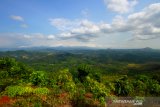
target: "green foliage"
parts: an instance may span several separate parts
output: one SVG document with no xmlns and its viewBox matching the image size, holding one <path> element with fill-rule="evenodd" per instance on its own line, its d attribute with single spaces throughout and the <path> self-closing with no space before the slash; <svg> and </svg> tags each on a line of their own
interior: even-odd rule
<svg viewBox="0 0 160 107">
<path fill-rule="evenodd" d="M 29 107 L 29 106 L 28 102 L 24 99 L 25 100 L 20 100 L 15 102 L 13 105 L 13 107 Z"/>
<path fill-rule="evenodd" d="M 16 86 L 10 86 L 6 88 L 6 91 L 10 97 L 14 97 L 18 95 L 22 95 L 29 94 L 33 92 L 33 89 L 30 87 Z"/>
<path fill-rule="evenodd" d="M 71 92 L 69 93 L 74 94 L 76 91 L 76 86 L 72 78 L 72 76 L 70 72 L 69 73 L 68 69 L 66 69 L 59 71 L 58 74 L 57 74 L 55 79 L 56 79 L 56 83 L 60 89 L 66 91 L 67 92 Z M 55 81 L 53 81 L 54 87 L 56 87 L 55 82 Z"/>
<path fill-rule="evenodd" d="M 85 86 L 89 92 L 93 93 L 94 98 L 97 99 L 102 103 L 104 103 L 106 95 L 107 96 L 109 96 L 110 90 L 106 88 L 104 84 L 100 83 L 95 80 L 91 79 L 88 75 L 88 77 L 86 77 Z"/>
<path fill-rule="evenodd" d="M 17 63 L 15 59 L 7 57 L 4 57 L 0 58 L 0 69 L 4 70 L 4 69 L 8 71 L 9 71 L 11 67 L 17 65 Z"/>
<path fill-rule="evenodd" d="M 50 93 L 48 92 L 50 92 L 48 88 L 44 87 L 45 88 L 38 88 L 34 89 L 34 91 L 33 92 L 38 95 L 46 95 Z"/>
<path fill-rule="evenodd" d="M 160 94 L 160 86 L 158 82 L 159 81 L 154 80 L 151 78 L 145 75 L 139 75 L 133 83 L 135 89 L 135 93 L 142 96 L 152 96 L 150 95 L 155 96 L 159 96 Z"/>
<path fill-rule="evenodd" d="M 7 78 L 8 77 L 19 79 L 21 78 L 26 79 L 28 79 L 29 75 L 32 71 L 30 68 L 25 65 L 21 63 L 16 61 L 14 58 L 4 57 L 5 58 L 0 58 L 0 73 L 2 77 L 3 75 L 3 79 Z M 0 78 L 2 78 L 1 76 Z"/>
<path fill-rule="evenodd" d="M 148 86 L 150 94 L 156 96 L 160 96 L 160 86 L 157 81 L 153 80 L 150 80 L 149 86 Z"/>
<path fill-rule="evenodd" d="M 87 75 L 88 76 L 91 71 L 91 68 L 87 65 L 83 65 L 85 64 L 81 65 L 78 67 L 78 78 L 82 83 Z"/>
<path fill-rule="evenodd" d="M 127 76 L 124 76 L 124 77 L 116 81 L 115 82 L 115 94 L 119 96 L 127 96 L 131 95 L 134 89 L 132 88 L 134 88 L 132 84 L 128 79 Z"/>
<path fill-rule="evenodd" d="M 70 92 L 74 94 L 76 91 L 76 86 L 74 82 L 72 81 L 70 82 L 66 82 L 63 87 L 65 91 Z"/>
<path fill-rule="evenodd" d="M 0 79 L 4 79 L 8 77 L 9 75 L 7 71 L 0 71 Z"/>
<path fill-rule="evenodd" d="M 154 74 L 152 78 L 153 79 L 159 82 L 160 85 L 160 74 Z"/>
<path fill-rule="evenodd" d="M 107 81 L 105 81 L 104 84 L 106 87 L 107 88 L 112 91 L 115 91 L 114 83 Z"/>
<path fill-rule="evenodd" d="M 89 106 L 94 102 L 104 104 L 106 96 L 110 96 L 114 95 L 119 96 L 160 96 L 160 81 L 159 77 L 160 63 L 157 61 L 160 61 L 160 52 L 148 52 L 129 50 L 125 51 L 119 50 L 80 51 L 79 51 L 75 51 L 61 52 L 63 51 L 31 52 L 21 51 L 0 53 L 0 56 L 16 56 L 17 62 L 14 58 L 0 58 L 0 87 L 1 95 L 8 95 L 14 97 L 18 99 L 17 106 L 43 106 L 44 102 L 50 106 L 54 105 L 53 103 L 59 102 L 63 103 L 72 102 L 76 104 L 76 105 Z M 28 102 L 24 100 L 28 97 L 34 102 Z M 35 70 L 27 66 L 27 64 L 33 67 Z M 26 62 L 26 65 L 22 63 L 17 61 Z M 35 96 L 37 100 L 32 100 Z M 154 63 L 149 63 L 146 61 L 152 62 Z M 124 76 L 121 78 L 122 75 L 126 75 Z"/>
<path fill-rule="evenodd" d="M 68 69 L 63 69 L 65 70 L 62 70 L 58 72 L 56 73 L 58 73 L 57 76 L 57 81 L 60 85 L 66 83 L 67 82 L 71 82 L 72 80 L 72 76 Z"/>
<path fill-rule="evenodd" d="M 15 76 L 17 74 L 21 74 L 21 67 L 17 65 L 16 66 L 12 66 L 10 69 L 9 73 L 11 74 L 9 75 Z"/>
<path fill-rule="evenodd" d="M 33 88 L 29 86 L 8 86 L 5 91 L 7 91 L 5 92 L 9 95 L 7 96 L 13 97 L 17 96 L 21 96 L 33 94 L 40 95 L 46 95 L 50 92 L 48 88 L 45 87 L 43 88 L 38 87 L 40 88 Z"/>
<path fill-rule="evenodd" d="M 42 107 L 42 106 L 41 102 L 35 102 L 34 105 L 34 107 Z"/>
<path fill-rule="evenodd" d="M 18 86 L 11 86 L 7 87 L 7 88 L 6 92 L 7 91 L 9 96 L 11 97 L 15 97 L 17 95 L 21 94 L 22 90 L 23 91 L 22 87 Z M 20 92 L 20 93 L 19 94 L 19 92 Z"/>
<path fill-rule="evenodd" d="M 80 100 L 84 99 L 84 95 L 86 92 L 86 90 L 83 84 L 82 83 L 78 83 L 80 84 L 77 84 L 78 89 L 77 87 L 77 93 L 75 93 L 79 95 L 77 96 L 76 97 Z"/>
<path fill-rule="evenodd" d="M 135 80 L 133 83 L 134 89 L 134 93 L 138 96 L 145 96 L 146 92 L 145 90 L 147 90 L 147 84 L 146 84 L 139 80 Z"/>
<path fill-rule="evenodd" d="M 138 80 L 142 81 L 143 82 L 147 82 L 145 83 L 149 82 L 150 78 L 148 76 L 144 75 L 139 75 L 135 78 Z"/>
<path fill-rule="evenodd" d="M 7 58 L 1 58 L 0 61 L 0 68 L 3 70 L 8 71 L 9 75 L 9 76 L 13 77 L 17 74 L 21 74 L 21 66 L 20 68 L 19 64 L 15 59 L 6 57 Z"/>
<path fill-rule="evenodd" d="M 31 82 L 35 85 L 42 86 L 46 86 L 48 83 L 48 78 L 46 73 L 42 71 L 35 71 L 31 74 L 30 75 L 30 79 L 29 77 L 30 82 Z"/>
<path fill-rule="evenodd" d="M 98 72 L 96 72 L 93 74 L 93 78 L 99 82 L 101 81 L 101 79 L 102 75 Z"/>
</svg>

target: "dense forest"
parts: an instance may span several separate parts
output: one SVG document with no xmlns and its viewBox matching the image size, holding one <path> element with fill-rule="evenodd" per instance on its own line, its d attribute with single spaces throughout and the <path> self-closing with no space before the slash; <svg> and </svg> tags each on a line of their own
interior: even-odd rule
<svg viewBox="0 0 160 107">
<path fill-rule="evenodd" d="M 6 51 L 1 51 L 0 54 L 0 107 L 55 107 L 92 107 L 107 106 L 106 97 L 116 98 L 117 97 L 160 97 L 160 50 L 157 50 L 146 48 L 142 49 L 85 49 L 73 50 L 75 49 L 67 50 L 44 49 L 42 50 L 28 50 Z"/>
</svg>

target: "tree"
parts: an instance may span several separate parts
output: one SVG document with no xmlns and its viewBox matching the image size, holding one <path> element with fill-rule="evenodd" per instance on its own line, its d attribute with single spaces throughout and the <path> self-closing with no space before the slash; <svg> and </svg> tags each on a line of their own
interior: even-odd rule
<svg viewBox="0 0 160 107">
<path fill-rule="evenodd" d="M 31 75 L 30 73 L 30 77 L 29 80 L 35 85 L 42 86 L 46 86 L 48 83 L 48 79 L 47 74 L 43 71 L 34 71 Z"/>
<path fill-rule="evenodd" d="M 78 67 L 78 78 L 82 83 L 84 81 L 86 76 L 88 76 L 91 71 L 91 68 L 87 65 L 83 65 L 85 64 L 81 65 Z"/>
<path fill-rule="evenodd" d="M 110 90 L 111 89 L 106 88 L 106 86 L 104 84 L 100 83 L 93 79 L 92 79 L 88 76 L 87 76 L 85 81 L 84 84 L 86 88 L 87 91 L 92 93 L 94 98 L 99 100 L 100 102 L 104 104 L 105 102 L 106 95 L 107 96 L 109 96 Z"/>
<path fill-rule="evenodd" d="M 73 93 L 76 91 L 76 86 L 73 80 L 72 75 L 69 71 L 68 69 L 64 69 L 64 70 L 59 71 L 56 76 L 56 81 L 59 88 L 65 91 Z"/>
<path fill-rule="evenodd" d="M 139 75 L 139 77 L 138 75 L 136 79 L 134 83 L 133 81 L 133 83 L 135 90 L 135 94 L 136 92 L 139 96 L 139 94 L 145 96 L 159 96 L 160 94 L 160 86 L 158 82 L 158 81 L 155 80 L 145 75 Z"/>
<path fill-rule="evenodd" d="M 115 81 L 115 94 L 119 96 L 127 96 L 131 94 L 132 94 L 133 90 L 133 86 L 131 82 L 128 80 L 127 76 L 124 76 L 124 77 L 120 79 Z"/>
</svg>

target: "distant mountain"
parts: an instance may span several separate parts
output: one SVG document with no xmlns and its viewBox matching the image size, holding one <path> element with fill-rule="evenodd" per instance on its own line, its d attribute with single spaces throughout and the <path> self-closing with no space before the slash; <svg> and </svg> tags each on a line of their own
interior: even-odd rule
<svg viewBox="0 0 160 107">
<path fill-rule="evenodd" d="M 100 50 L 98 49 L 107 50 L 123 50 L 138 51 L 150 51 L 159 50 L 157 49 L 153 49 L 149 47 L 142 48 L 132 49 L 114 49 L 110 48 L 106 49 L 102 48 L 89 47 L 81 46 L 64 46 L 50 47 L 41 46 L 39 47 L 29 47 L 15 48 L 0 48 L 0 51 L 14 51 L 19 50 L 34 51 L 69 51 L 74 50 L 74 51 L 78 50 L 76 51 L 81 50 Z"/>
<path fill-rule="evenodd" d="M 153 49 L 149 47 L 144 47 L 146 48 L 142 48 L 142 50 L 153 50 Z"/>
<path fill-rule="evenodd" d="M 36 51 L 48 51 L 55 50 L 59 50 L 63 51 L 64 49 L 64 51 L 69 50 L 91 50 L 100 49 L 98 48 L 91 47 L 79 46 L 65 46 L 67 47 L 63 46 L 51 47 L 46 47 L 42 46 L 40 47 L 29 47 L 15 48 L 0 48 L 0 51 L 12 51 L 21 50 Z"/>
</svg>

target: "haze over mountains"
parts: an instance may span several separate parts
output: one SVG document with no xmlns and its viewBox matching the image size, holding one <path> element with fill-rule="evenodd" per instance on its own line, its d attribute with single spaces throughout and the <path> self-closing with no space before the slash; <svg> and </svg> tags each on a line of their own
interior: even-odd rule
<svg viewBox="0 0 160 107">
<path fill-rule="evenodd" d="M 108 49 L 106 50 L 128 50 L 128 49 L 118 48 L 120 49 L 116 48 L 99 48 L 93 47 L 79 46 L 61 46 L 53 47 L 41 46 L 39 47 L 28 47 L 14 48 L 0 48 L 0 51 L 10 51 L 23 50 L 36 51 L 40 51 L 45 50 L 43 51 L 47 50 L 45 51 L 49 50 L 47 51 L 52 50 L 102 50 L 100 49 L 104 50 Z M 148 47 L 144 47 L 146 48 L 137 48 L 129 49 L 130 50 L 149 50 L 147 51 L 152 50 L 158 50 L 160 49 L 155 49 Z"/>
</svg>

